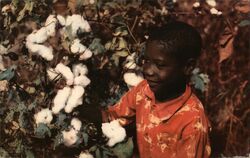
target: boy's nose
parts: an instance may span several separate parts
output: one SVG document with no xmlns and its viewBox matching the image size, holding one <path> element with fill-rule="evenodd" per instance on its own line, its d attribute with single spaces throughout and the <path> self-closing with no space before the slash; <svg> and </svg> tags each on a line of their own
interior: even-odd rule
<svg viewBox="0 0 250 158">
<path fill-rule="evenodd" d="M 152 66 L 150 65 L 144 65 L 143 68 L 143 72 L 145 76 L 150 76 L 154 75 L 154 71 Z"/>
</svg>

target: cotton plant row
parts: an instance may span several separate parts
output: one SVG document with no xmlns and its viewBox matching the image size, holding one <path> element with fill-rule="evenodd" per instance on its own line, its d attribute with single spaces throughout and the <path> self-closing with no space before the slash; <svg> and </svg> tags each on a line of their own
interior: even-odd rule
<svg viewBox="0 0 250 158">
<path fill-rule="evenodd" d="M 79 60 L 85 60 L 91 57 L 93 53 L 85 46 L 84 45 L 80 43 L 80 41 L 77 37 L 77 32 L 90 32 L 91 30 L 89 23 L 82 16 L 77 14 L 73 14 L 72 16 L 67 16 L 66 18 L 60 15 L 49 15 L 47 19 L 46 20 L 44 27 L 42 27 L 38 30 L 33 31 L 32 33 L 27 36 L 26 41 L 26 46 L 31 53 L 37 54 L 39 55 L 46 60 L 49 61 L 53 60 L 54 57 L 53 52 L 53 47 L 44 45 L 44 42 L 50 37 L 56 36 L 55 35 L 57 31 L 55 26 L 60 25 L 63 27 L 59 30 L 61 36 L 65 37 L 68 33 L 74 38 L 71 44 L 70 45 L 71 51 L 70 53 L 76 54 L 80 54 Z M 70 27 L 71 32 L 67 32 L 67 28 Z"/>
</svg>

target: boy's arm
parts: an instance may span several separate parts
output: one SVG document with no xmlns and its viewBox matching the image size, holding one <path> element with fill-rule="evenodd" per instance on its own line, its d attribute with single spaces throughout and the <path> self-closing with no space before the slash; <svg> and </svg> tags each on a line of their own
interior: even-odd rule
<svg viewBox="0 0 250 158">
<path fill-rule="evenodd" d="M 188 125 L 184 130 L 182 139 L 177 143 L 177 153 L 176 151 L 177 156 L 175 157 L 180 157 L 199 158 L 206 158 L 210 157 L 211 151 L 209 140 L 209 136 L 208 131 L 209 130 L 207 125 L 202 123 L 199 119 L 197 119 Z"/>
<path fill-rule="evenodd" d="M 102 111 L 102 117 L 104 122 L 111 121 L 115 119 L 119 119 L 120 124 L 124 126 L 129 124 L 130 123 L 135 119 L 136 109 L 136 96 L 138 92 L 143 86 L 143 85 L 147 82 L 143 81 L 138 85 L 136 86 L 131 89 L 122 97 L 118 103 L 113 106 L 108 107 L 106 110 Z"/>
</svg>

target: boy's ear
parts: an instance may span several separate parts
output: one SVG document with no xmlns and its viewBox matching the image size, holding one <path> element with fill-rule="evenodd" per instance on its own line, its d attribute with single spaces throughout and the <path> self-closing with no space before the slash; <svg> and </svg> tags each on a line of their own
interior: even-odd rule
<svg viewBox="0 0 250 158">
<path fill-rule="evenodd" d="M 184 74 L 187 76 L 191 75 L 192 72 L 195 67 L 196 63 L 196 60 L 192 58 L 188 59 L 185 65 L 184 70 Z"/>
</svg>

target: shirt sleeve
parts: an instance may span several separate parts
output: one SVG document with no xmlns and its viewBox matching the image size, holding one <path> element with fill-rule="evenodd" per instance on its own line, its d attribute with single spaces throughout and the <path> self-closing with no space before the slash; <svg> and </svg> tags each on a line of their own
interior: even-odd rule
<svg viewBox="0 0 250 158">
<path fill-rule="evenodd" d="M 200 120 L 197 120 L 193 122 L 184 130 L 183 135 L 183 137 L 178 141 L 177 146 L 177 151 L 176 153 L 178 158 L 184 157 L 191 158 L 209 158 L 211 153 L 211 150 L 209 141 L 208 128 L 206 125 L 202 124 Z"/>
<path fill-rule="evenodd" d="M 136 86 L 131 89 L 122 97 L 118 103 L 113 106 L 107 107 L 109 108 L 102 112 L 103 121 L 105 122 L 110 121 L 117 119 L 119 120 L 120 124 L 124 126 L 129 124 L 130 123 L 135 119 L 136 109 L 136 95 L 141 88 L 145 81 L 143 81 Z"/>
</svg>

